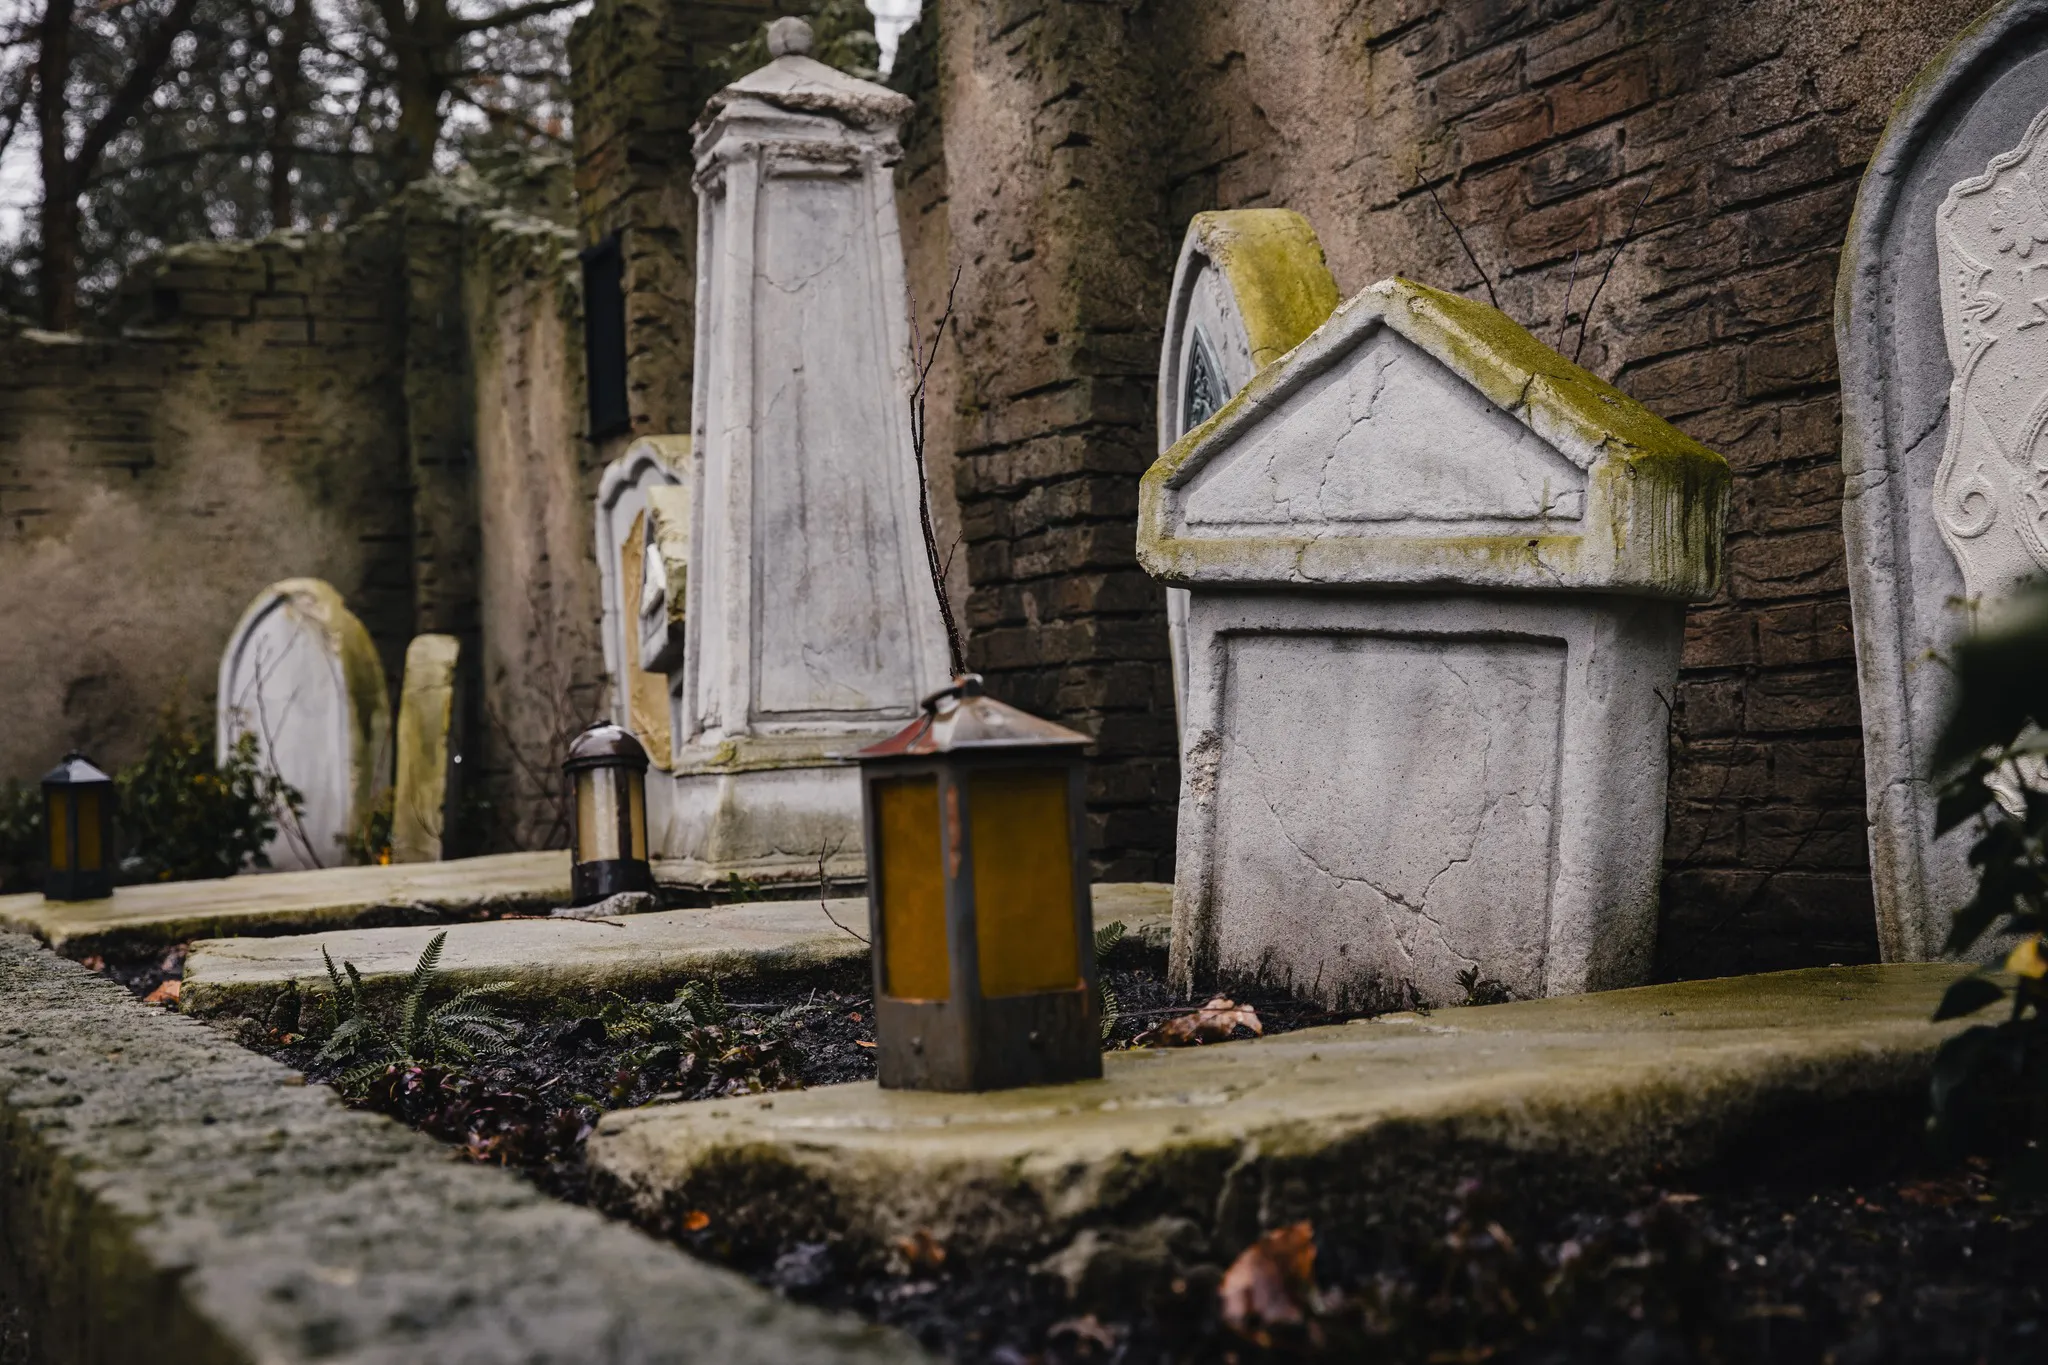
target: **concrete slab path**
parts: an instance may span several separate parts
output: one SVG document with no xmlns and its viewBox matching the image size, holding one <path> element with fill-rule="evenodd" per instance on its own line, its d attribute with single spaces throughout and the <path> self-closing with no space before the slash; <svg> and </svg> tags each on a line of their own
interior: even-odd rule
<svg viewBox="0 0 2048 1365">
<path fill-rule="evenodd" d="M 570 860 L 564 850 L 484 856 L 433 863 L 332 868 L 120 887 L 110 899 L 82 902 L 52 902 L 37 894 L 0 896 L 0 929 L 35 935 L 59 950 L 76 954 L 150 950 L 209 936 L 290 934 L 363 925 L 415 924 L 484 919 L 507 914 L 544 913 L 570 899 Z M 671 903 L 708 896 L 721 886 L 702 865 L 684 861 L 657 861 L 654 866 L 663 897 Z M 833 881 L 859 883 L 863 871 L 857 861 L 827 869 Z M 773 894 L 772 888 L 756 883 L 756 894 Z"/>
<path fill-rule="evenodd" d="M 605 1115 L 588 1149 L 602 1201 L 649 1227 L 665 1229 L 693 1209 L 760 1247 L 841 1236 L 858 1255 L 884 1257 L 899 1240 L 924 1231 L 958 1254 L 1042 1255 L 1095 1230 L 1172 1217 L 1233 1253 L 1261 1229 L 1299 1218 L 1372 1226 L 1409 1214 L 1438 1221 L 1459 1180 L 1478 1175 L 1514 1197 L 1703 1167 L 1748 1142 L 1818 1153 L 1827 1139 L 1869 1143 L 1881 1122 L 1910 1133 L 1935 1048 L 1959 1025 L 1927 1022 L 1944 988 L 1964 967 L 1926 964 L 1798 971 L 1379 1019 L 1185 1051 L 1111 1053 L 1103 1081 L 976 1095 L 882 1091 L 870 1082 L 755 1098 L 648 1107 Z"/>
<path fill-rule="evenodd" d="M 593 998 L 611 990 L 630 995 L 663 994 L 687 981 L 712 975 L 731 980 L 786 978 L 866 961 L 868 945 L 848 930 L 866 934 L 867 906 L 862 898 L 839 898 L 820 906 L 816 899 L 760 902 L 590 920 L 558 918 L 503 920 L 449 927 L 440 978 L 453 987 L 509 980 L 519 995 L 535 1000 L 560 995 Z M 325 990 L 324 949 L 336 963 L 353 962 L 371 996 L 397 994 L 437 927 L 428 926 L 347 930 L 279 938 L 234 938 L 196 942 L 185 964 L 180 1007 L 187 1013 L 267 1015 L 280 992 L 296 981 L 302 989 Z M 1131 935 L 1163 951 L 1171 928 L 1171 887 L 1163 883 L 1101 884 L 1092 889 L 1097 923 L 1123 922 Z"/>
</svg>

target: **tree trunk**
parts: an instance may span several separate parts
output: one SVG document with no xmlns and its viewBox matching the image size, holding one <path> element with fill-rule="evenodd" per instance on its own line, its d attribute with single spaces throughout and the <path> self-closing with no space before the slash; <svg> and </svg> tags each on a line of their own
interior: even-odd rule
<svg viewBox="0 0 2048 1365">
<path fill-rule="evenodd" d="M 278 49 L 272 56 L 274 113 L 269 147 L 269 210 L 271 231 L 289 230 L 295 223 L 291 174 L 295 160 L 295 121 L 302 104 L 301 68 L 303 52 L 310 34 L 313 0 L 294 0 Z"/>
<path fill-rule="evenodd" d="M 43 326 L 54 331 L 72 331 L 78 324 L 77 298 L 80 212 L 73 170 L 67 155 L 67 95 L 72 56 L 74 0 L 48 0 L 38 36 L 39 47 L 36 68 L 36 100 L 43 196 L 39 216 L 39 247 L 38 298 Z"/>
<path fill-rule="evenodd" d="M 458 37 L 444 0 L 418 0 L 412 15 L 406 15 L 404 0 L 380 0 L 392 50 L 400 109 L 391 164 L 396 187 L 430 176 L 442 121 L 441 100 L 450 87 L 447 71 Z"/>
</svg>

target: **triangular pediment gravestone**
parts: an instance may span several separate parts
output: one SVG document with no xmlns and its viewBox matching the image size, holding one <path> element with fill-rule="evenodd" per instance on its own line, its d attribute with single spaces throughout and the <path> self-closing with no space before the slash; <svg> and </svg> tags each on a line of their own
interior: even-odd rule
<svg viewBox="0 0 2048 1365">
<path fill-rule="evenodd" d="M 1719 523 L 1726 476 L 1702 474 L 1720 461 L 1626 396 L 1567 361 L 1492 308 L 1406 281 L 1389 279 L 1348 300 L 1308 341 L 1266 371 L 1162 458 L 1145 480 L 1140 554 L 1150 571 L 1171 581 L 1465 583 L 1476 586 L 1623 587 L 1679 599 L 1698 595 L 1719 576 Z"/>
<path fill-rule="evenodd" d="M 1173 970 L 1182 988 L 1204 988 L 1234 974 L 1278 978 L 1331 1004 L 1451 1003 L 1482 982 L 1524 998 L 1641 983 L 1654 951 L 1663 820 L 1666 745 L 1686 602 L 1715 591 L 1730 476 L 1725 461 L 1486 306 L 1400 279 L 1365 289 L 1166 452 L 1143 480 L 1138 545 L 1146 568 L 1189 593 Z"/>
</svg>

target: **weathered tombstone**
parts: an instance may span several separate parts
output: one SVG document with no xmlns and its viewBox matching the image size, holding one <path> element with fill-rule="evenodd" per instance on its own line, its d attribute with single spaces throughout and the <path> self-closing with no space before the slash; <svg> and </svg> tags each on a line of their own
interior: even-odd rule
<svg viewBox="0 0 2048 1365">
<path fill-rule="evenodd" d="M 1158 377 L 1158 441 L 1161 454 L 1222 406 L 1257 373 L 1307 337 L 1338 306 L 1339 292 L 1309 220 L 1292 210 L 1258 209 L 1199 213 L 1189 222 L 1171 288 Z M 1166 588 L 1172 666 L 1177 713 L 1185 717 L 1185 669 L 1186 589 Z"/>
<path fill-rule="evenodd" d="M 1836 330 L 1843 391 L 1844 526 L 1859 673 L 1878 939 L 1885 960 L 1924 960 L 1940 953 L 1952 912 L 1973 894 L 1967 829 L 1936 840 L 1928 754 L 1950 704 L 1949 675 L 1939 657 L 2018 581 L 2048 572 L 2048 100 L 2048 0 L 2020 0 L 1987 13 L 1908 87 L 1867 170 L 1840 273 Z"/>
<path fill-rule="evenodd" d="M 658 435 L 639 438 L 604 471 L 596 500 L 597 556 L 600 572 L 602 611 L 601 633 L 607 672 L 612 681 L 612 718 L 640 737 L 656 769 L 667 769 L 671 763 L 672 703 L 669 672 L 680 670 L 681 596 L 673 597 L 676 630 L 672 646 L 664 629 L 663 648 L 649 656 L 643 648 L 641 625 L 643 600 L 662 572 L 661 542 L 649 532 L 660 518 L 671 557 L 688 546 L 687 489 L 683 484 L 691 447 L 688 436 Z M 664 615 L 672 600 L 664 580 L 659 585 Z"/>
<path fill-rule="evenodd" d="M 265 852 L 278 869 L 332 866 L 348 862 L 347 841 L 362 834 L 390 784 L 391 720 L 385 674 L 369 634 L 332 586 L 315 578 L 283 580 L 259 592 L 235 628 L 222 658 L 217 693 L 217 756 L 223 762 L 241 734 L 254 734 L 262 763 L 299 791 L 305 803 L 298 819 L 284 818 Z"/>
<path fill-rule="evenodd" d="M 444 842 L 453 827 L 460 795 L 461 762 L 459 688 L 460 641 L 449 634 L 424 634 L 413 638 L 407 649 L 396 729 L 396 779 L 393 791 L 391 858 L 396 863 L 440 861 L 444 856 Z"/>
<path fill-rule="evenodd" d="M 1667 702 L 1675 681 L 1685 602 L 1715 589 L 1729 476 L 1725 462 L 1486 306 L 1395 279 L 1367 289 L 1158 461 L 1142 482 L 1138 552 L 1153 574 L 1190 590 L 1187 702 L 1172 971 L 1188 987 L 1225 972 L 1261 973 L 1325 1001 L 1459 1001 L 1466 970 L 1524 997 L 1627 985 L 1646 979 L 1654 945 L 1666 771 Z"/>
<path fill-rule="evenodd" d="M 945 676 L 944 640 L 919 538 L 918 490 L 908 428 L 908 318 L 892 176 L 908 99 L 808 58 L 809 27 L 786 18 L 770 27 L 771 62 L 713 96 L 695 134 L 700 235 L 689 562 L 675 765 L 675 812 L 664 851 L 747 875 L 809 865 L 833 849 L 851 855 L 861 847 L 858 775 L 843 756 L 898 729 Z"/>
</svg>

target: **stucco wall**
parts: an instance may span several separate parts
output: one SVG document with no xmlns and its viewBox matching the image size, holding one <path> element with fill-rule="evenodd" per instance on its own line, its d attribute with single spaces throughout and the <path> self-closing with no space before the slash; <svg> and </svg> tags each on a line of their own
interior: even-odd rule
<svg viewBox="0 0 2048 1365">
<path fill-rule="evenodd" d="M 333 582 L 367 624 L 394 679 L 410 632 L 404 420 L 399 368 L 397 237 L 382 223 L 347 236 L 175 249 L 132 293 L 142 314 L 124 337 L 86 340 L 27 331 L 0 336 L 0 694 L 8 697 L 8 722 L 0 728 L 0 779 L 31 780 L 74 745 L 109 767 L 135 759 L 154 713 L 183 679 L 189 702 L 210 709 L 219 659 L 233 625 L 257 590 L 280 578 L 311 574 Z"/>
</svg>

